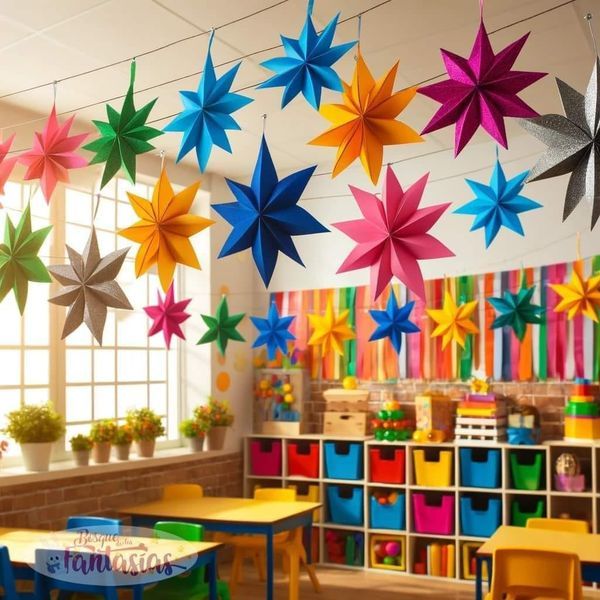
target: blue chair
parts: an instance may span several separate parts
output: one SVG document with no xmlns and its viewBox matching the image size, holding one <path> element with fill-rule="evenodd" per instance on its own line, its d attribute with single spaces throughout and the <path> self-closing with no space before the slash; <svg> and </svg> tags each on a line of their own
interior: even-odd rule
<svg viewBox="0 0 600 600">
<path fill-rule="evenodd" d="M 107 535 L 119 535 L 121 528 L 121 522 L 119 519 L 115 519 L 103 517 L 85 516 L 72 516 L 68 518 L 66 528 L 67 530 L 78 529 L 85 529 L 94 528 L 93 531 Z"/>
<path fill-rule="evenodd" d="M 8 549 L 4 546 L 0 546 L 0 586 L 3 590 L 3 600 L 34 600 L 34 595 L 30 593 L 17 593 L 14 574 L 9 555 Z"/>
</svg>

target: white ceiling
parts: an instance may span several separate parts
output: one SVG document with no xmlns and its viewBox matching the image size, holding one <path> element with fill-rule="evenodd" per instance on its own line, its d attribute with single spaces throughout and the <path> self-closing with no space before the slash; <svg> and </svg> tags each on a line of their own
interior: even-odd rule
<svg viewBox="0 0 600 600">
<path fill-rule="evenodd" d="M 276 3 L 276 0 L 53 0 L 51 9 L 47 0 L 2 0 L 0 7 L 0 96 L 144 53 L 148 50 L 220 25 Z M 361 51 L 377 78 L 399 58 L 398 89 L 444 72 L 439 53 L 440 46 L 466 56 L 470 50 L 478 24 L 478 0 L 394 0 L 362 17 Z M 280 108 L 281 89 L 251 90 L 243 92 L 256 100 L 235 115 L 243 131 L 230 133 L 233 156 L 214 148 L 208 171 L 241 178 L 252 172 L 262 126 L 261 114 L 267 113 L 267 137 L 278 169 L 283 172 L 318 162 L 320 171 L 330 171 L 335 149 L 306 146 L 306 142 L 327 128 L 327 123 L 299 96 L 283 112 Z M 593 54 L 583 14 L 600 6 L 599 0 L 578 0 L 571 4 L 492 35 L 492 43 L 497 51 L 528 31 L 533 32 L 518 61 L 517 68 L 550 72 L 581 89 L 588 80 Z M 216 65 L 278 44 L 280 32 L 296 38 L 304 22 L 306 0 L 290 0 L 272 10 L 217 30 L 212 56 Z M 197 72 L 203 65 L 209 36 L 202 36 L 138 59 L 136 89 L 140 89 Z M 128 83 L 128 63 L 58 84 L 57 110 L 67 111 L 125 94 Z M 485 18 L 489 32 L 557 5 L 565 0 L 485 0 Z M 179 112 L 178 89 L 196 89 L 198 76 L 194 76 L 135 95 L 138 106 L 158 96 L 151 120 Z M 314 19 L 320 29 L 339 10 L 342 20 L 377 4 L 382 0 L 315 0 Z M 428 136 L 426 143 L 386 148 L 385 162 L 453 146 L 453 127 Z M 561 110 L 552 76 L 527 89 L 521 96 L 541 113 Z M 244 59 L 233 89 L 261 83 L 268 74 L 258 63 L 282 53 L 280 48 Z M 46 116 L 52 103 L 52 86 L 9 97 L 4 101 Z M 418 95 L 400 118 L 420 131 L 439 105 Z M 156 140 L 156 145 L 174 157 L 179 146 L 180 134 L 168 134 Z M 339 25 L 336 42 L 356 39 L 357 19 Z M 105 119 L 105 108 L 101 105 L 78 111 L 78 120 Z M 348 55 L 336 65 L 343 79 L 350 80 L 354 57 Z M 8 111 L 0 111 L 0 125 L 7 134 L 15 123 Z M 42 126 L 42 121 L 14 129 L 19 133 Z M 511 123 L 508 136 L 523 134 L 517 124 Z M 335 93 L 325 92 L 324 102 L 337 101 Z M 600 34 L 600 9 L 594 27 Z M 161 119 L 156 126 L 163 126 L 169 121 Z M 196 158 L 189 154 L 190 165 Z"/>
</svg>

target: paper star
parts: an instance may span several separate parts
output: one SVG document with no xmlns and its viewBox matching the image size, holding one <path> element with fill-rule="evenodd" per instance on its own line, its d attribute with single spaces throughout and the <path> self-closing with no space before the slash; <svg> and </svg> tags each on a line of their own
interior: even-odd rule
<svg viewBox="0 0 600 600">
<path fill-rule="evenodd" d="M 154 335 L 162 331 L 167 349 L 170 349 L 171 337 L 175 335 L 185 341 L 185 335 L 179 326 L 192 315 L 184 311 L 192 300 L 188 299 L 175 302 L 173 284 L 171 284 L 164 298 L 161 297 L 160 291 L 157 291 L 158 305 L 144 307 L 144 310 L 149 317 L 153 319 L 153 323 L 148 333 L 149 337 Z"/>
<path fill-rule="evenodd" d="M 518 93 L 546 75 L 546 73 L 517 71 L 512 68 L 527 39 L 528 33 L 502 50 L 498 54 L 494 53 L 484 24 L 482 20 L 470 56 L 466 59 L 453 53 L 442 49 L 441 53 L 449 76 L 448 80 L 421 87 L 418 92 L 442 104 L 421 134 L 433 132 L 455 123 L 455 157 L 459 154 L 480 126 L 494 139 L 504 147 L 508 147 L 504 121 L 504 117 L 532 117 L 538 114 L 519 97 Z"/>
<path fill-rule="evenodd" d="M 15 138 L 16 134 L 13 134 L 4 141 L 0 143 L 0 195 L 4 195 L 4 187 L 10 176 L 14 167 L 18 161 L 18 156 L 8 157 L 8 153 Z"/>
<path fill-rule="evenodd" d="M 334 314 L 333 304 L 329 298 L 324 315 L 316 314 L 307 314 L 308 318 L 313 331 L 308 343 L 310 345 L 321 346 L 322 357 L 332 350 L 338 354 L 343 356 L 344 352 L 343 341 L 353 339 L 357 336 L 348 324 L 349 309 L 344 310 L 338 315 Z"/>
<path fill-rule="evenodd" d="M 401 280 L 410 290 L 424 300 L 425 294 L 423 279 L 418 260 L 455 256 L 450 250 L 428 232 L 448 207 L 449 203 L 419 208 L 428 175 L 424 176 L 404 192 L 392 169 L 388 166 L 382 193 L 383 201 L 374 194 L 349 186 L 364 218 L 335 224 L 333 225 L 358 243 L 339 268 L 338 273 L 370 267 L 371 285 L 374 299 L 377 299 L 394 276 Z"/>
<path fill-rule="evenodd" d="M 176 263 L 199 269 L 200 265 L 193 248 L 188 238 L 212 225 L 214 221 L 189 213 L 199 187 L 199 181 L 175 194 L 168 178 L 167 172 L 164 168 L 154 189 L 151 202 L 128 191 L 129 201 L 140 220 L 127 228 L 119 230 L 118 234 L 141 245 L 136 255 L 135 266 L 136 277 L 140 277 L 149 270 L 152 265 L 157 264 L 159 277 L 163 290 L 167 291 L 172 282 Z"/>
<path fill-rule="evenodd" d="M 20 163 L 26 165 L 27 169 L 24 180 L 39 179 L 42 192 L 48 204 L 58 182 L 69 183 L 69 178 L 68 170 L 87 166 L 87 161 L 75 152 L 88 135 L 87 133 L 69 136 L 69 132 L 75 117 L 73 116 L 60 125 L 56 116 L 56 110 L 54 105 L 42 132 L 35 132 L 32 149 L 21 154 L 18 159 Z"/>
<path fill-rule="evenodd" d="M 319 110 L 322 88 L 332 89 L 339 92 L 343 91 L 341 79 L 331 66 L 335 63 L 355 45 L 355 41 L 334 46 L 332 44 L 338 22 L 339 12 L 327 25 L 320 34 L 316 32 L 311 16 L 311 9 L 309 6 L 305 23 L 299 38 L 289 38 L 282 35 L 281 39 L 286 56 L 269 59 L 260 65 L 276 73 L 256 88 L 284 87 L 281 106 L 284 107 L 301 92 L 312 107 Z"/>
<path fill-rule="evenodd" d="M 548 148 L 529 173 L 527 181 L 535 181 L 571 173 L 566 191 L 563 215 L 563 222 L 585 197 L 592 206 L 591 228 L 594 227 L 600 215 L 600 97 L 599 93 L 600 79 L 600 60 L 597 58 L 584 96 L 559 79 L 555 79 L 566 116 L 551 114 L 541 116 L 535 119 L 521 121 L 522 127 L 545 144 Z"/>
<path fill-rule="evenodd" d="M 295 316 L 290 316 L 280 317 L 276 304 L 272 302 L 269 308 L 268 314 L 266 318 L 250 317 L 252 322 L 259 332 L 259 333 L 252 347 L 257 348 L 265 345 L 267 348 L 268 358 L 271 362 L 276 359 L 277 348 L 286 356 L 288 352 L 287 343 L 297 338 L 288 330 Z"/>
<path fill-rule="evenodd" d="M 0 244 L 0 303 L 12 288 L 21 316 L 25 309 L 28 292 L 28 282 L 50 283 L 51 279 L 45 266 L 37 255 L 52 228 L 52 225 L 32 232 L 30 206 L 29 203 L 24 210 L 16 228 L 7 214 L 5 224 L 4 243 Z"/>
<path fill-rule="evenodd" d="M 398 67 L 398 62 L 378 81 L 374 80 L 359 51 L 351 86 L 343 82 L 343 104 L 322 105 L 320 112 L 334 126 L 308 143 L 315 145 L 338 147 L 332 175 L 334 177 L 348 167 L 358 157 L 374 185 L 378 181 L 383 159 L 383 146 L 424 141 L 417 132 L 396 118 L 414 97 L 417 88 L 409 88 L 393 93 L 393 87 Z"/>
<path fill-rule="evenodd" d="M 149 140 L 162 135 L 161 131 L 145 124 L 157 98 L 151 101 L 139 110 L 134 107 L 134 86 L 136 66 L 135 60 L 131 66 L 130 84 L 120 113 L 107 104 L 106 107 L 108 122 L 92 120 L 100 134 L 99 138 L 87 144 L 83 148 L 95 153 L 89 165 L 106 163 L 101 181 L 102 188 L 122 169 L 129 180 L 134 184 L 136 179 L 136 156 L 154 149 Z"/>
<path fill-rule="evenodd" d="M 191 150 L 195 149 L 199 167 L 202 173 L 206 169 L 213 145 L 231 153 L 232 149 L 226 133 L 227 130 L 239 130 L 240 126 L 230 114 L 251 103 L 252 99 L 230 91 L 232 85 L 241 63 L 237 64 L 221 77 L 217 79 L 211 55 L 211 47 L 214 34 L 214 30 L 210 37 L 208 52 L 197 91 L 179 91 L 184 109 L 164 128 L 164 132 L 183 132 L 180 150 L 177 157 L 177 162 L 184 158 Z"/>
<path fill-rule="evenodd" d="M 101 345 L 108 307 L 130 310 L 133 308 L 121 288 L 115 280 L 122 266 L 129 248 L 120 249 L 101 258 L 95 230 L 93 227 L 82 255 L 66 245 L 70 265 L 51 265 L 48 269 L 55 279 L 63 286 L 61 290 L 49 299 L 50 303 L 70 307 L 64 325 L 61 339 L 64 339 L 74 331 L 84 322 L 96 340 Z"/>
<path fill-rule="evenodd" d="M 474 231 L 481 228 L 485 228 L 485 237 L 486 247 L 489 247 L 503 226 L 523 236 L 524 232 L 518 214 L 539 208 L 542 205 L 521 195 L 528 172 L 524 172 L 507 181 L 501 163 L 497 159 L 489 185 L 467 179 L 465 181 L 476 195 L 475 199 L 455 210 L 455 214 L 473 215 L 476 217 L 470 231 Z"/>
<path fill-rule="evenodd" d="M 535 291 L 535 286 L 528 287 L 524 278 L 517 294 L 512 293 L 508 290 L 505 291 L 503 297 L 491 297 L 487 299 L 488 301 L 499 314 L 492 323 L 491 329 L 501 328 L 506 326 L 511 327 L 519 340 L 522 342 L 526 334 L 527 324 L 539 324 L 543 323 L 544 308 L 540 306 L 531 303 L 532 298 Z"/>
<path fill-rule="evenodd" d="M 443 336 L 442 345 L 443 350 L 453 340 L 457 342 L 460 346 L 464 348 L 467 334 L 477 334 L 479 330 L 471 318 L 479 302 L 475 301 L 468 302 L 458 306 L 450 293 L 446 291 L 442 309 L 427 309 L 427 313 L 437 326 L 431 334 L 431 338 Z"/>
<path fill-rule="evenodd" d="M 215 317 L 208 315 L 200 315 L 207 326 L 208 330 L 197 343 L 197 345 L 214 342 L 216 342 L 219 351 L 224 357 L 229 340 L 244 342 L 245 338 L 237 331 L 237 327 L 246 315 L 243 313 L 235 314 L 230 316 L 227 298 L 223 296 L 217 308 Z"/>
<path fill-rule="evenodd" d="M 399 307 L 395 293 L 392 290 L 387 303 L 386 310 L 368 310 L 371 316 L 378 326 L 369 339 L 369 341 L 374 341 L 386 338 L 389 338 L 392 345 L 397 353 L 400 353 L 402 344 L 402 333 L 406 334 L 415 333 L 420 331 L 419 327 L 409 320 L 410 314 L 414 306 L 414 301 L 409 302 L 402 307 Z"/>
<path fill-rule="evenodd" d="M 600 308 L 600 274 L 593 275 L 586 279 L 584 275 L 584 262 L 580 259 L 574 262 L 572 275 L 569 284 L 549 284 L 552 289 L 562 298 L 554 309 L 555 312 L 567 312 L 569 320 L 580 314 L 586 316 L 595 322 L 599 322 L 598 315 L 598 311 Z"/>
<path fill-rule="evenodd" d="M 225 179 L 237 202 L 211 205 L 233 228 L 219 255 L 220 258 L 251 248 L 254 260 L 265 286 L 268 286 L 275 268 L 279 252 L 283 253 L 296 262 L 304 266 L 291 237 L 329 231 L 297 203 L 315 168 L 310 167 L 279 180 L 264 135 L 251 183 L 251 187 Z"/>
</svg>

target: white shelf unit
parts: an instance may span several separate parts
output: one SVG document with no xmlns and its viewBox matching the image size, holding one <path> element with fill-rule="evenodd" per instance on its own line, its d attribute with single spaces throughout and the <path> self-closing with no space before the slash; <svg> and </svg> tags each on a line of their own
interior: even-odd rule
<svg viewBox="0 0 600 600">
<path fill-rule="evenodd" d="M 304 483 L 319 486 L 319 501 L 323 504 L 320 521 L 313 523 L 318 533 L 319 558 L 322 564 L 350 569 L 364 569 L 384 572 L 383 568 L 370 566 L 370 543 L 374 534 L 404 538 L 406 546 L 405 571 L 385 570 L 391 574 L 406 574 L 443 580 L 449 579 L 414 573 L 415 551 L 425 541 L 436 541 L 455 544 L 455 580 L 469 582 L 473 580 L 463 575 L 462 547 L 465 542 L 484 543 L 485 537 L 463 535 L 461 531 L 460 498 L 466 494 L 490 495 L 502 499 L 502 524 L 511 524 L 511 506 L 514 499 L 542 498 L 545 504 L 545 516 L 557 517 L 566 512 L 573 518 L 588 520 L 593 532 L 600 533 L 600 444 L 553 442 L 532 446 L 515 446 L 501 443 L 475 444 L 471 445 L 466 441 L 438 444 L 407 442 L 390 443 L 377 441 L 370 437 L 359 438 L 323 435 L 277 436 L 254 434 L 246 437 L 244 443 L 244 493 L 248 498 L 252 495 L 255 484 L 285 487 L 291 484 Z M 419 533 L 414 530 L 412 503 L 413 494 L 422 492 L 454 495 L 455 527 L 452 535 L 443 535 Z M 461 485 L 460 448 L 485 449 L 500 449 L 500 488 L 467 487 Z M 350 526 L 326 522 L 327 514 L 326 487 L 331 484 L 362 487 L 364 522 L 362 526 Z M 339 441 L 362 444 L 363 479 L 355 480 L 326 479 L 324 443 Z M 452 480 L 450 486 L 437 487 L 417 486 L 412 452 L 416 449 L 434 449 L 452 451 Z M 406 494 L 405 530 L 401 531 L 370 528 L 370 492 L 375 489 L 394 491 Z M 369 448 L 373 447 L 405 447 L 405 484 L 394 484 L 371 482 Z M 325 533 L 328 529 L 359 533 L 364 536 L 364 560 L 362 565 L 354 566 L 326 562 Z M 510 456 L 514 453 L 541 452 L 543 464 L 541 490 L 517 490 L 512 483 Z M 281 476 L 267 477 L 252 474 L 250 468 L 250 441 L 263 439 L 280 440 L 282 452 L 281 463 Z M 288 476 L 287 444 L 297 441 L 317 442 L 319 446 L 319 478 Z M 555 459 L 563 452 L 573 453 L 578 457 L 586 480 L 585 490 L 581 492 L 558 492 L 554 487 Z"/>
</svg>

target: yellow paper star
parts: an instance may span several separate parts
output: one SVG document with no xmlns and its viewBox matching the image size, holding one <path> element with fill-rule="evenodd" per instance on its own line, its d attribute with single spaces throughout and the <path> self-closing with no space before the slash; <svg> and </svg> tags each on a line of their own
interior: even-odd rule
<svg viewBox="0 0 600 600">
<path fill-rule="evenodd" d="M 355 338 L 355 334 L 347 322 L 349 315 L 349 309 L 343 310 L 338 316 L 334 312 L 333 305 L 331 300 L 329 300 L 324 315 L 316 314 L 309 314 L 308 318 L 311 325 L 314 329 L 308 343 L 310 345 L 321 346 L 323 356 L 332 350 L 343 356 L 344 352 L 343 341 Z"/>
<path fill-rule="evenodd" d="M 568 312 L 568 319 L 571 319 L 577 315 L 581 314 L 587 316 L 595 322 L 599 321 L 597 312 L 600 307 L 600 274 L 591 276 L 587 279 L 584 278 L 584 265 L 582 260 L 575 260 L 572 276 L 569 284 L 550 284 L 550 287 L 562 298 L 554 309 L 555 312 Z"/>
<path fill-rule="evenodd" d="M 188 214 L 196 195 L 200 183 L 196 182 L 175 195 L 166 172 L 164 168 L 154 189 L 151 202 L 134 194 L 127 192 L 132 207 L 140 219 L 133 225 L 118 232 L 122 236 L 141 245 L 136 256 L 135 265 L 136 278 L 149 270 L 153 265 L 157 263 L 159 277 L 163 291 L 167 291 L 172 282 L 176 263 L 199 269 L 200 265 L 193 248 L 188 238 L 212 225 L 214 221 L 195 215 Z"/>
<path fill-rule="evenodd" d="M 416 88 L 412 87 L 393 93 L 393 87 L 398 67 L 398 62 L 379 80 L 375 81 L 359 51 L 351 86 L 343 81 L 342 104 L 322 105 L 319 112 L 332 123 L 332 127 L 309 143 L 314 145 L 338 147 L 332 176 L 336 176 L 359 157 L 373 184 L 377 183 L 383 160 L 383 146 L 424 141 L 417 132 L 407 125 L 395 119 L 415 96 Z"/>
<path fill-rule="evenodd" d="M 427 309 L 427 313 L 433 321 L 437 322 L 437 326 L 431 334 L 431 337 L 443 336 L 442 345 L 443 350 L 454 339 L 463 349 L 465 345 L 466 335 L 470 333 L 476 334 L 480 331 L 471 318 L 477 306 L 478 301 L 472 301 L 458 306 L 450 293 L 446 291 L 442 309 Z"/>
</svg>

